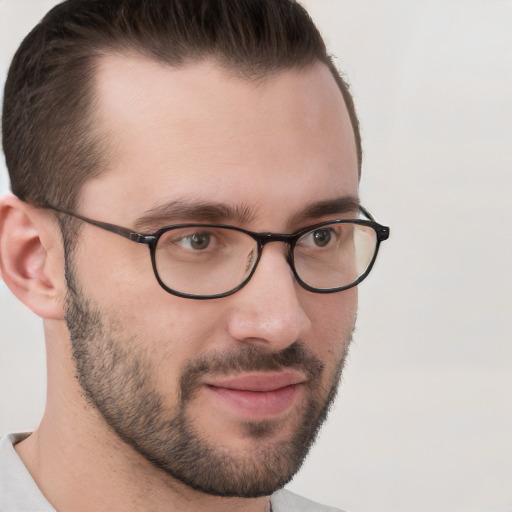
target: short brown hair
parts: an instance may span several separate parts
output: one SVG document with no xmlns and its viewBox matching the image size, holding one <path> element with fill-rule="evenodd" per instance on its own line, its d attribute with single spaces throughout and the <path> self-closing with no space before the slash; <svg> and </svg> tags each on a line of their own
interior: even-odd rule
<svg viewBox="0 0 512 512">
<path fill-rule="evenodd" d="M 98 58 L 111 52 L 136 51 L 145 56 L 178 67 L 194 60 L 213 58 L 226 67 L 248 78 L 261 78 L 283 69 L 302 68 L 320 61 L 329 67 L 343 95 L 352 122 L 360 168 L 361 164 L 361 144 L 358 121 L 348 86 L 337 70 L 318 30 L 305 10 L 293 0 L 68 0 L 53 8 L 22 42 L 12 61 L 5 87 L 2 126 L 3 145 L 13 193 L 40 206 L 51 205 L 66 209 L 74 208 L 83 184 L 89 179 L 100 174 L 104 168 L 108 145 L 95 123 L 92 105 L 94 100 L 93 79 Z"/>
</svg>

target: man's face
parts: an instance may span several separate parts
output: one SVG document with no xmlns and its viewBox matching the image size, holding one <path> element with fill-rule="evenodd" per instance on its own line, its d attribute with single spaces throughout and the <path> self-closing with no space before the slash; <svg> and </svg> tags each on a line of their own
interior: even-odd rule
<svg viewBox="0 0 512 512">
<path fill-rule="evenodd" d="M 289 480 L 300 465 L 333 398 L 354 325 L 357 299 L 356 288 L 334 294 L 315 294 L 299 287 L 285 258 L 286 248 L 281 242 L 266 245 L 252 281 L 232 296 L 209 300 L 191 300 L 170 295 L 159 286 L 153 273 L 148 248 L 85 224 L 68 260 L 69 295 L 67 313 L 78 377 L 87 398 L 119 436 L 148 461 L 193 488 L 212 494 L 249 497 L 270 494 Z M 357 161 L 352 130 L 342 97 L 328 69 L 323 64 L 300 71 L 284 71 L 257 83 L 237 78 L 213 63 L 205 62 L 175 69 L 140 58 L 111 56 L 102 60 L 97 77 L 97 115 L 108 140 L 112 158 L 107 172 L 85 185 L 77 214 L 150 233 L 166 225 L 190 222 L 233 224 L 253 231 L 289 233 L 325 220 L 354 216 L 356 212 L 336 212 L 338 198 L 357 197 Z"/>
</svg>

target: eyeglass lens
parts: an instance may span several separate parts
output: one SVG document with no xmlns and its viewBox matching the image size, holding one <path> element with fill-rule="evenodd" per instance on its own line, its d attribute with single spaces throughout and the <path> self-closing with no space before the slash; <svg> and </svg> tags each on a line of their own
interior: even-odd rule
<svg viewBox="0 0 512 512">
<path fill-rule="evenodd" d="M 168 230 L 159 238 L 155 251 L 155 266 L 160 279 L 168 288 L 182 294 L 201 296 L 220 295 L 235 289 L 249 277 L 258 259 L 258 242 L 245 232 L 221 227 L 196 226 Z M 365 273 L 373 259 L 377 245 L 377 237 L 374 229 L 366 225 L 348 222 L 328 224 L 308 231 L 299 238 L 293 247 L 292 261 L 298 277 L 308 286 L 320 290 L 327 290 L 349 286 Z"/>
</svg>

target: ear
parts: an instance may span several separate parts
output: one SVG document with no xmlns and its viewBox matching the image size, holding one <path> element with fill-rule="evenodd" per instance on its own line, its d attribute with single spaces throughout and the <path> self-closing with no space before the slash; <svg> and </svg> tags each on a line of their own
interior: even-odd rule
<svg viewBox="0 0 512 512">
<path fill-rule="evenodd" d="M 15 296 L 36 314 L 45 319 L 63 319 L 66 288 L 64 276 L 64 259 L 60 231 L 54 217 L 49 211 L 38 209 L 12 195 L 11 193 L 0 199 L 0 275 Z"/>
</svg>

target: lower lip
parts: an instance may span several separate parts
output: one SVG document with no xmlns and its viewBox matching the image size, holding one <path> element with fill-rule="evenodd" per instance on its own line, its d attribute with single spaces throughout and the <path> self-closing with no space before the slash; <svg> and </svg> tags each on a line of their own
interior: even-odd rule
<svg viewBox="0 0 512 512">
<path fill-rule="evenodd" d="M 237 414 L 256 420 L 274 417 L 287 411 L 296 401 L 303 385 L 297 384 L 283 387 L 276 390 L 260 392 L 249 391 L 210 386 L 206 387 L 210 393 L 231 410 Z"/>
</svg>

